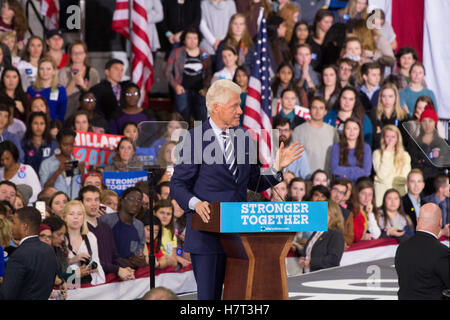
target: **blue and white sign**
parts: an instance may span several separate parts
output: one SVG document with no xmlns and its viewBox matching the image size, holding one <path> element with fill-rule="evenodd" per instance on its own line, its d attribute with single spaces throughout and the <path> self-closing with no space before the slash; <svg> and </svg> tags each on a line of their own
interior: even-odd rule
<svg viewBox="0 0 450 320">
<path fill-rule="evenodd" d="M 137 182 L 142 181 L 148 181 L 148 175 L 147 171 L 141 171 L 119 172 L 109 172 L 105 171 L 103 175 L 104 183 L 108 189 L 115 191 L 120 197 L 123 191 L 131 187 L 134 187 Z"/>
<path fill-rule="evenodd" d="M 221 205 L 221 233 L 245 233 L 268 232 L 290 232 L 313 231 L 328 231 L 328 202 L 223 202 Z"/>
</svg>

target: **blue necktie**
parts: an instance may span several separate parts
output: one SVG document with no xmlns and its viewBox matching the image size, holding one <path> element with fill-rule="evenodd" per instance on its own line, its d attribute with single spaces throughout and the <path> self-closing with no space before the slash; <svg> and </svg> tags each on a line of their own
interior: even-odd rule
<svg viewBox="0 0 450 320">
<path fill-rule="evenodd" d="M 226 163 L 228 169 L 233 176 L 236 182 L 237 182 L 237 167 L 236 160 L 234 154 L 234 150 L 230 135 L 225 132 L 222 132 L 221 135 L 222 138 L 224 143 L 224 149 L 225 165 Z"/>
</svg>

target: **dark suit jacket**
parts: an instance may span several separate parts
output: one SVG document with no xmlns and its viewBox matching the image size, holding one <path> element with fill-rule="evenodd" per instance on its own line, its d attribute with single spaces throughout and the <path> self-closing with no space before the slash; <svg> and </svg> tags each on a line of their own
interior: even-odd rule
<svg viewBox="0 0 450 320">
<path fill-rule="evenodd" d="M 2 298 L 8 300 L 46 300 L 49 298 L 53 288 L 57 271 L 57 263 L 55 254 L 53 250 L 49 245 L 44 243 L 37 237 L 33 237 L 24 241 L 14 252 L 9 259 L 6 268 L 2 288 Z"/>
<path fill-rule="evenodd" d="M 108 121 L 113 115 L 116 111 L 120 110 L 120 106 L 117 101 L 112 88 L 111 84 L 108 80 L 104 79 L 99 83 L 91 88 L 91 90 L 94 94 L 96 98 L 96 107 L 95 111 L 103 115 Z M 120 85 L 123 91 L 123 87 L 126 82 L 121 82 Z"/>
<path fill-rule="evenodd" d="M 404 210 L 404 212 L 408 214 L 410 218 L 414 225 L 414 229 L 415 227 L 416 229 L 417 223 L 416 213 L 413 205 L 407 193 L 402 197 L 402 201 Z M 420 201 L 421 205 L 423 205 L 427 203 L 421 196 Z"/>
<path fill-rule="evenodd" d="M 311 251 L 310 271 L 314 271 L 327 268 L 339 266 L 344 251 L 344 247 L 345 241 L 343 235 L 339 230 L 329 229 L 328 231 L 323 233 L 315 243 Z M 301 256 L 306 256 L 306 249 L 310 241 L 316 232 L 314 232 L 307 241 L 301 254 Z"/>
<path fill-rule="evenodd" d="M 442 299 L 442 291 L 449 288 L 449 249 L 438 241 L 434 236 L 425 232 L 418 231 L 414 236 L 399 245 L 395 257 L 395 267 L 397 272 L 399 285 L 398 298 L 401 300 L 425 300 L 434 299 L 432 300 Z"/>
<path fill-rule="evenodd" d="M 196 254 L 218 254 L 224 252 L 217 234 L 193 230 L 191 225 L 193 211 L 189 207 L 189 201 L 194 196 L 203 201 L 214 202 L 247 202 L 247 188 L 257 192 L 261 192 L 280 182 L 272 175 L 260 176 L 260 167 L 256 164 L 251 164 L 248 158 L 252 153 L 252 144 L 248 136 L 244 143 L 237 143 L 235 138 L 234 151 L 238 150 L 236 146 L 238 144 L 238 148 L 245 147 L 245 164 L 237 164 L 238 174 L 237 184 L 225 164 L 207 164 L 202 156 L 204 150 L 208 147 L 205 153 L 217 143 L 208 118 L 201 126 L 189 131 L 190 135 L 184 144 L 186 150 L 182 150 L 181 157 L 185 157 L 187 151 L 191 152 L 189 157 L 192 164 L 176 164 L 170 183 L 170 194 L 187 213 L 187 222 L 184 246 L 184 251 Z M 201 140 L 202 133 L 210 129 L 212 134 L 210 140 L 194 145 L 194 131 L 198 129 L 198 134 Z M 202 160 L 201 164 L 194 164 L 194 156 Z M 220 151 L 218 158 L 223 157 L 220 147 L 216 144 L 216 150 Z"/>
</svg>

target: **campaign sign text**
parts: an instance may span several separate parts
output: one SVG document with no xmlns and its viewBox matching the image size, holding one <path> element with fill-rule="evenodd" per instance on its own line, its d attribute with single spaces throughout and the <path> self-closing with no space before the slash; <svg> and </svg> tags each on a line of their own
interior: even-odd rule
<svg viewBox="0 0 450 320">
<path fill-rule="evenodd" d="M 147 171 L 141 171 L 119 172 L 109 172 L 105 171 L 103 174 L 104 183 L 109 190 L 113 190 L 121 197 L 122 192 L 130 187 L 134 187 L 137 182 L 142 181 L 148 181 L 148 175 Z"/>
<path fill-rule="evenodd" d="M 89 166 L 93 166 L 102 167 L 112 163 L 112 157 L 114 156 L 115 150 L 120 141 L 123 136 L 89 132 L 82 132 L 76 131 L 77 135 L 75 141 L 73 155 L 80 161 L 84 161 Z"/>
<path fill-rule="evenodd" d="M 313 231 L 328 231 L 328 202 L 223 202 L 221 205 L 221 233 L 243 233 L 266 232 L 290 232 Z"/>
</svg>

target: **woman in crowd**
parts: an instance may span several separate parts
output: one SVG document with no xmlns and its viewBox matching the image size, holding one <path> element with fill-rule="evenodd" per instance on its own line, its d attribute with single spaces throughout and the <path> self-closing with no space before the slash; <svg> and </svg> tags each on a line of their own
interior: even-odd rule
<svg viewBox="0 0 450 320">
<path fill-rule="evenodd" d="M 89 231 L 87 224 L 86 210 L 80 200 L 72 200 L 66 204 L 63 212 L 63 216 L 67 226 L 67 234 L 66 243 L 68 250 L 68 268 L 75 271 L 75 274 L 81 279 L 81 283 L 89 283 L 93 285 L 101 284 L 105 282 L 105 276 L 98 254 L 98 246 L 97 239 L 93 233 Z"/>
<path fill-rule="evenodd" d="M 297 90 L 294 79 L 294 70 L 292 64 L 289 62 L 282 62 L 279 66 L 275 76 L 272 82 L 271 87 L 274 100 L 281 98 L 281 93 L 286 89 L 291 88 Z"/>
<path fill-rule="evenodd" d="M 233 47 L 237 53 L 238 57 L 238 65 L 240 66 L 244 64 L 246 56 L 251 48 L 253 43 L 251 38 L 247 30 L 246 24 L 246 20 L 245 16 L 241 13 L 236 13 L 231 17 L 229 25 L 227 34 L 223 40 L 219 44 L 216 51 L 215 70 L 219 70 L 224 67 L 221 52 L 224 47 Z"/>
<path fill-rule="evenodd" d="M 177 238 L 175 234 L 174 225 L 173 204 L 168 200 L 160 200 L 155 203 L 154 209 L 154 215 L 160 219 L 162 228 L 161 249 L 163 253 L 167 258 L 169 265 L 173 266 L 177 266 L 177 256 L 176 252 L 177 244 Z"/>
<path fill-rule="evenodd" d="M 384 238 L 386 237 L 400 239 L 414 235 L 414 226 L 409 216 L 404 211 L 400 193 L 395 189 L 388 189 L 384 194 L 381 206 L 377 213 L 377 218 L 378 224 L 382 232 L 381 237 Z"/>
<path fill-rule="evenodd" d="M 62 296 L 63 300 L 67 298 L 67 287 L 66 282 L 71 274 L 67 273 L 68 263 L 67 255 L 68 255 L 67 249 L 65 243 L 65 235 L 67 231 L 67 227 L 64 220 L 59 217 L 54 216 L 46 218 L 42 223 L 50 227 L 51 235 L 51 246 L 55 252 L 57 264 L 57 274 L 55 282 L 55 286 L 59 286 L 59 290 L 53 289 L 51 296 L 51 298 L 56 299 Z"/>
<path fill-rule="evenodd" d="M 288 62 L 292 59 L 289 47 L 287 42 L 285 38 L 286 34 L 286 24 L 281 17 L 275 15 L 271 15 L 267 21 L 267 35 L 269 43 L 268 47 L 269 49 L 270 63 L 270 67 L 273 73 L 274 73 L 283 62 Z M 253 52 L 258 44 L 254 43 L 252 53 L 249 58 L 253 59 Z M 249 63 L 248 58 L 246 63 L 250 66 L 254 63 Z"/>
<path fill-rule="evenodd" d="M 271 1 L 267 0 L 236 0 L 237 12 L 244 14 L 246 19 L 246 23 L 247 29 L 251 39 L 254 41 L 256 38 L 258 31 L 258 21 L 260 9 L 261 7 L 264 8 L 264 15 L 267 20 L 272 12 L 272 6 Z"/>
<path fill-rule="evenodd" d="M 92 129 L 91 124 L 89 120 L 89 115 L 86 111 L 82 110 L 78 111 L 74 114 L 73 119 L 72 126 L 73 130 L 81 132 L 92 132 Z"/>
<path fill-rule="evenodd" d="M 377 223 L 375 215 L 376 209 L 376 204 L 374 187 L 372 181 L 368 178 L 362 179 L 356 184 L 348 209 L 353 213 L 353 224 L 354 242 L 358 242 L 364 240 L 378 239 L 381 235 L 381 231 Z"/>
<path fill-rule="evenodd" d="M 248 67 L 244 65 L 240 66 L 236 69 L 233 79 L 233 82 L 237 83 L 240 87 L 241 88 L 241 92 L 240 96 L 241 102 L 240 106 L 242 110 L 242 114 L 240 117 L 240 126 L 244 125 L 243 124 L 243 119 L 245 112 L 246 99 L 247 95 L 248 87 L 250 76 L 250 71 Z"/>
<path fill-rule="evenodd" d="M 65 87 L 58 85 L 57 67 L 51 58 L 44 58 L 39 61 L 37 77 L 33 85 L 28 87 L 27 93 L 32 97 L 39 95 L 46 99 L 50 110 L 50 119 L 58 119 L 64 122 L 67 105 L 67 93 Z"/>
<path fill-rule="evenodd" d="M 30 165 L 18 163 L 19 156 L 19 152 L 16 146 L 11 141 L 7 140 L 0 143 L 0 161 L 3 167 L 0 170 L 0 181 L 5 180 L 11 181 L 16 184 L 26 184 L 32 187 L 32 194 L 29 200 L 30 203 L 34 203 L 37 199 L 37 196 L 42 189 L 38 176 L 34 169 Z"/>
<path fill-rule="evenodd" d="M 146 241 L 146 246 L 144 250 L 144 255 L 147 263 L 149 263 L 150 247 L 150 225 L 151 217 L 153 217 L 153 234 L 154 244 L 155 264 L 155 268 L 163 269 L 170 265 L 168 261 L 173 262 L 167 258 L 164 254 L 162 248 L 162 229 L 161 220 L 157 216 L 146 214 L 143 219 Z M 169 258 L 172 259 L 171 255 Z"/>
<path fill-rule="evenodd" d="M 290 181 L 288 191 L 288 197 L 289 201 L 302 201 L 307 193 L 306 186 L 306 182 L 303 178 L 295 177 Z"/>
<path fill-rule="evenodd" d="M 1 73 L 0 90 L 0 100 L 5 101 L 11 102 L 15 106 L 13 115 L 22 121 L 26 121 L 27 113 L 30 107 L 30 101 L 23 89 L 21 83 L 21 79 L 19 71 L 17 68 L 10 66 L 4 68 L 2 75 Z"/>
<path fill-rule="evenodd" d="M 5 217 L 1 218 L 0 216 L 0 286 L 1 284 L 3 279 L 5 267 L 5 263 L 6 263 L 8 258 L 8 254 L 5 250 L 5 248 L 9 247 L 11 245 L 12 235 L 12 223 Z"/>
<path fill-rule="evenodd" d="M 214 1 L 202 1 L 200 5 L 201 7 L 201 15 L 200 30 L 203 36 L 203 39 L 200 43 L 200 48 L 205 49 L 208 54 L 213 55 L 215 54 L 219 44 L 226 35 L 227 31 L 227 27 L 231 18 L 236 12 L 236 5 L 234 1 L 230 0 L 216 0 Z"/>
<path fill-rule="evenodd" d="M 416 138 L 420 132 L 420 118 L 422 113 L 427 106 L 434 109 L 434 103 L 432 99 L 428 96 L 420 96 L 417 100 L 414 108 L 414 112 L 410 120 L 405 124 L 407 132 L 414 135 Z M 442 122 L 438 120 L 437 127 L 437 131 L 440 137 L 446 137 L 445 130 Z"/>
<path fill-rule="evenodd" d="M 113 158 L 113 163 L 105 167 L 105 171 L 122 172 L 134 171 L 138 171 L 143 170 L 143 166 L 142 162 L 138 159 L 136 154 L 135 147 L 131 139 L 127 137 L 123 137 L 120 141 L 116 149 L 115 154 Z"/>
<path fill-rule="evenodd" d="M 295 56 L 297 46 L 299 45 L 306 44 L 308 40 L 310 35 L 309 32 L 309 27 L 306 21 L 301 21 L 296 23 L 293 29 L 293 32 L 291 40 L 289 44 L 291 51 L 291 56 Z"/>
<path fill-rule="evenodd" d="M 312 96 L 314 92 L 320 83 L 319 74 L 314 70 L 312 65 L 313 57 L 313 53 L 310 44 L 304 44 L 297 46 L 296 53 L 294 58 L 295 62 L 294 67 L 294 76 L 297 86 L 305 91 L 309 95 L 307 96 Z"/>
<path fill-rule="evenodd" d="M 15 67 L 17 67 L 20 61 L 21 61 L 21 57 L 19 55 L 19 50 L 17 46 L 17 39 L 16 32 L 14 31 L 7 31 L 9 32 L 5 32 L 0 35 L 0 42 L 8 47 L 11 58 L 11 65 Z"/>
<path fill-rule="evenodd" d="M 157 156 L 156 164 L 165 169 L 162 175 L 159 179 L 155 179 L 160 183 L 164 181 L 170 181 L 171 177 L 173 173 L 175 163 L 175 159 L 173 154 L 173 150 L 175 149 L 177 142 L 175 141 L 168 140 L 164 142 Z"/>
<path fill-rule="evenodd" d="M 366 19 L 368 16 L 368 0 L 349 0 L 346 6 L 336 12 L 335 21 L 337 23 L 342 23 L 346 24 L 351 28 L 352 24 L 356 21 L 360 19 Z"/>
<path fill-rule="evenodd" d="M 38 66 L 39 62 L 44 55 L 44 42 L 39 36 L 33 36 L 29 38 L 24 51 L 22 59 L 17 66 L 21 76 L 23 90 L 27 90 L 29 86 L 31 86 L 35 82 L 38 71 Z"/>
<path fill-rule="evenodd" d="M 286 34 L 285 38 L 288 43 L 291 41 L 295 25 L 298 21 L 299 16 L 300 12 L 299 8 L 295 4 L 288 2 L 290 3 L 287 3 L 279 10 L 277 14 L 281 17 L 282 17 L 286 25 Z"/>
<path fill-rule="evenodd" d="M 124 123 L 129 122 L 133 122 L 137 124 L 144 121 L 149 121 L 154 120 L 148 115 L 147 111 L 139 107 L 139 102 L 141 95 L 139 87 L 134 83 L 129 83 L 122 88 L 122 101 L 124 101 L 124 105 L 122 109 L 118 111 L 116 115 L 111 118 L 109 125 L 109 130 L 111 134 L 119 134 L 122 132 Z"/>
<path fill-rule="evenodd" d="M 51 197 L 48 204 L 49 204 L 50 210 L 52 214 L 62 218 L 63 216 L 63 212 L 66 204 L 70 201 L 69 197 L 65 193 L 61 191 L 56 191 Z"/>
<path fill-rule="evenodd" d="M 79 97 L 79 107 L 78 111 L 83 111 L 88 113 L 88 119 L 90 123 L 92 128 L 92 132 L 99 133 L 105 133 L 109 132 L 109 126 L 108 122 L 103 115 L 99 113 L 96 109 L 96 98 L 93 92 L 89 91 L 84 92 L 80 92 Z M 73 119 L 73 115 L 71 118 L 66 118 L 66 123 L 72 123 Z"/>
<path fill-rule="evenodd" d="M 345 241 L 343 236 L 344 228 L 344 221 L 339 206 L 334 201 L 330 200 L 328 202 L 328 231 L 317 231 L 312 234 L 306 243 L 298 261 L 299 266 L 304 269 L 304 273 L 315 271 L 327 268 L 339 266 L 344 250 Z"/>
<path fill-rule="evenodd" d="M 314 171 L 312 175 L 311 176 L 311 182 L 312 186 L 321 185 L 326 186 L 324 187 L 329 187 L 330 180 L 328 176 L 327 172 L 321 169 L 317 169 L 319 170 Z"/>
<path fill-rule="evenodd" d="M 423 96 L 429 96 L 433 100 L 433 104 L 437 113 L 438 109 L 436 103 L 436 99 L 434 94 L 432 90 L 428 89 L 423 86 L 423 82 L 425 77 L 425 69 L 422 63 L 416 62 L 410 67 L 410 75 L 411 79 L 408 86 L 404 89 L 400 91 L 400 96 L 401 104 L 409 114 L 411 117 L 414 111 L 414 107 L 418 97 Z"/>
<path fill-rule="evenodd" d="M 348 118 L 344 123 L 344 132 L 339 143 L 333 144 L 331 152 L 330 167 L 332 173 L 336 179 L 343 178 L 347 178 L 355 182 L 358 178 L 370 176 L 372 165 L 372 154 L 370 146 L 365 142 L 364 144 L 360 122 L 352 118 Z"/>
<path fill-rule="evenodd" d="M 319 72 L 321 71 L 322 61 L 322 53 L 323 45 L 325 38 L 326 34 L 333 24 L 333 15 L 331 11 L 327 9 L 319 9 L 316 14 L 314 20 L 312 28 L 312 34 L 307 43 L 311 46 L 312 50 L 313 58 L 311 64 L 314 69 Z"/>
<path fill-rule="evenodd" d="M 326 102 L 327 110 L 331 110 L 337 100 L 341 87 L 338 74 L 337 67 L 329 65 L 331 66 L 325 66 L 322 70 L 321 84 L 319 86 L 314 92 L 313 96 L 318 96 L 324 98 Z"/>
<path fill-rule="evenodd" d="M 122 136 L 130 138 L 133 143 L 133 144 L 135 147 L 139 136 L 138 127 L 136 123 L 134 122 L 127 122 L 123 124 Z"/>
<path fill-rule="evenodd" d="M 380 145 L 381 132 L 385 125 L 393 125 L 399 128 L 402 133 L 404 132 L 403 125 L 402 125 L 408 118 L 407 114 L 400 104 L 400 99 L 397 87 L 393 84 L 388 82 L 381 87 L 379 95 L 377 107 L 371 111 L 371 118 L 374 125 L 373 134 L 374 132 L 373 149 L 378 149 Z"/>
<path fill-rule="evenodd" d="M 405 184 L 407 176 L 411 169 L 411 156 L 404 150 L 401 132 L 395 125 L 387 125 L 383 127 L 381 134 L 381 147 L 373 152 L 372 158 L 373 166 L 375 173 L 374 181 L 376 201 L 377 207 L 381 206 L 383 197 L 386 190 L 393 188 L 399 191 L 402 195 L 406 194 Z"/>
<path fill-rule="evenodd" d="M 309 110 L 301 107 L 297 105 L 298 96 L 297 95 L 296 90 L 292 88 L 289 88 L 282 91 L 279 108 L 277 108 L 278 113 L 272 120 L 274 124 L 277 124 L 281 118 L 287 118 L 290 122 L 290 126 L 292 130 L 298 126 L 305 122 L 306 117 L 305 113 L 309 112 Z"/>
<path fill-rule="evenodd" d="M 364 112 L 364 110 L 360 101 L 358 93 L 354 87 L 344 87 L 341 91 L 337 99 L 334 109 L 329 111 L 324 118 L 324 122 L 336 127 L 338 132 L 342 137 L 343 131 L 343 125 L 346 120 L 350 118 L 357 119 L 362 125 L 363 134 L 365 143 L 372 145 L 372 139 L 373 135 L 372 130 L 372 124 L 370 119 Z"/>
<path fill-rule="evenodd" d="M 40 112 L 44 113 L 47 119 L 47 120 L 49 124 L 51 120 L 50 117 L 50 110 L 47 101 L 44 97 L 40 96 L 34 96 L 30 101 L 30 108 L 27 114 L 30 114 L 34 112 Z"/>
<path fill-rule="evenodd" d="M 107 209 L 107 213 L 109 213 L 108 208 L 113 212 L 117 212 L 118 210 L 119 197 L 118 197 L 117 193 L 112 190 L 105 189 L 107 190 L 101 190 L 100 203 L 108 207 Z"/>
<path fill-rule="evenodd" d="M 432 106 L 430 105 L 425 108 L 420 117 L 420 132 L 416 139 L 408 139 L 407 150 L 411 157 L 411 167 L 422 170 L 425 183 L 425 188 L 423 192 L 425 196 L 434 192 L 433 180 L 437 175 L 445 172 L 443 166 L 447 163 L 450 156 L 448 153 L 448 146 L 447 142 L 438 136 L 436 129 L 438 117 Z"/>
<path fill-rule="evenodd" d="M 355 73 L 355 82 L 361 82 L 361 78 L 360 69 L 361 65 L 365 62 L 363 52 L 362 44 L 359 38 L 354 36 L 350 36 L 345 39 L 344 45 L 343 44 L 341 53 L 340 58 L 346 58 L 352 61 L 356 64 Z"/>
<path fill-rule="evenodd" d="M 46 115 L 42 112 L 32 112 L 28 118 L 27 129 L 24 138 L 21 142 L 21 145 L 24 152 L 24 163 L 30 165 L 35 171 L 37 173 L 39 172 L 40 164 L 46 159 L 53 155 L 58 146 L 57 142 L 51 138 L 48 121 Z"/>
<path fill-rule="evenodd" d="M 415 49 L 408 46 L 406 46 L 399 49 L 396 54 L 397 65 L 398 69 L 394 70 L 392 74 L 399 78 L 399 90 L 402 90 L 406 88 L 411 80 L 410 75 L 411 66 L 418 61 L 418 55 Z M 424 79 L 422 83 L 423 87 L 427 87 Z"/>
<path fill-rule="evenodd" d="M 65 87 L 67 91 L 68 100 L 67 103 L 67 109 L 65 119 L 67 119 L 75 113 L 79 105 L 80 94 L 84 91 L 85 92 L 100 82 L 100 76 L 98 71 L 89 64 L 88 53 L 86 44 L 82 41 L 75 41 L 70 45 L 68 52 L 70 56 L 68 65 L 60 70 L 58 76 L 59 84 Z"/>
<path fill-rule="evenodd" d="M 225 79 L 232 80 L 234 76 L 236 70 L 238 66 L 237 64 L 238 62 L 238 57 L 237 53 L 233 47 L 224 47 L 221 51 L 222 59 L 224 67 L 215 73 L 214 74 L 211 81 L 211 84 L 220 79 Z M 230 1 L 228 0 L 221 0 L 224 1 Z"/>
<path fill-rule="evenodd" d="M 211 59 L 204 50 L 199 48 L 199 43 L 201 39 L 200 31 L 193 27 L 189 27 L 184 30 L 181 38 L 182 46 L 172 51 L 169 57 L 165 71 L 165 76 L 174 92 L 174 106 L 176 111 L 183 115 L 184 120 L 189 123 L 192 114 L 195 120 L 201 121 L 206 120 L 207 116 L 206 103 L 205 99 L 206 89 L 210 84 L 212 75 L 211 68 Z"/>
<path fill-rule="evenodd" d="M 22 5 L 19 1 L 15 0 L 7 0 L 4 1 L 1 9 L 0 22 L 1 27 L 0 32 L 4 32 L 13 31 L 16 33 L 19 50 L 22 50 L 24 46 L 24 37 L 28 30 L 28 22 Z"/>
</svg>

